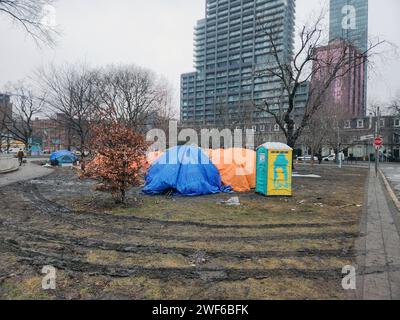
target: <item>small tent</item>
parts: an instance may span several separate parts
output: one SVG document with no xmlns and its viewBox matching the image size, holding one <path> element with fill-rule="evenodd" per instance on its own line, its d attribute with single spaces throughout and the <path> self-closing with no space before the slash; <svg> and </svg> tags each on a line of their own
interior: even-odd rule
<svg viewBox="0 0 400 320">
<path fill-rule="evenodd" d="M 232 148 L 228 149 L 207 150 L 210 158 L 219 171 L 224 185 L 230 185 L 235 192 L 247 192 L 252 190 L 250 189 L 255 189 L 256 183 L 256 154 L 253 150 L 238 148 Z"/>
<path fill-rule="evenodd" d="M 59 151 L 53 152 L 50 157 L 50 161 L 52 165 L 65 165 L 72 164 L 77 161 L 77 156 L 73 153 L 71 151 L 65 150 L 61 150 Z"/>
<path fill-rule="evenodd" d="M 145 181 L 145 186 L 143 190 L 144 194 L 154 195 L 167 193 L 172 191 L 174 194 L 188 196 L 195 196 L 220 193 L 230 191 L 231 187 L 224 187 L 222 183 L 220 174 L 218 170 L 212 163 L 209 158 L 200 148 L 193 146 L 178 146 L 170 149 L 155 161 L 148 171 Z"/>
</svg>

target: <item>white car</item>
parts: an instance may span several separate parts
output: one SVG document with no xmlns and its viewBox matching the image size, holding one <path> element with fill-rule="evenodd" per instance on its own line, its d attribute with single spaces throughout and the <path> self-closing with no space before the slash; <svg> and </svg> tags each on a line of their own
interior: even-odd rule
<svg viewBox="0 0 400 320">
<path fill-rule="evenodd" d="M 313 158 L 314 158 L 314 161 L 318 161 L 318 157 L 315 156 L 313 157 L 310 155 L 305 155 L 307 156 L 298 157 L 297 160 L 300 161 L 311 161 L 312 159 Z"/>
<path fill-rule="evenodd" d="M 334 155 L 330 155 L 328 156 L 323 158 L 323 161 L 335 161 L 336 160 L 336 156 Z"/>
</svg>

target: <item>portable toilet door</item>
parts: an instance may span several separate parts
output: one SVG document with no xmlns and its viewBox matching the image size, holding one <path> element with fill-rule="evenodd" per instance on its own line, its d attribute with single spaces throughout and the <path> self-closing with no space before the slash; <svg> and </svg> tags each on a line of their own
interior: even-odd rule
<svg viewBox="0 0 400 320">
<path fill-rule="evenodd" d="M 268 173 L 268 150 L 263 146 L 262 146 L 257 150 L 256 171 L 256 193 L 262 194 L 263 195 L 267 195 L 268 185 L 267 179 Z"/>
<path fill-rule="evenodd" d="M 268 143 L 259 147 L 257 151 L 257 173 L 256 182 L 257 180 L 256 192 L 268 196 L 292 196 L 292 154 L 293 150 L 287 145 L 280 143 Z"/>
</svg>

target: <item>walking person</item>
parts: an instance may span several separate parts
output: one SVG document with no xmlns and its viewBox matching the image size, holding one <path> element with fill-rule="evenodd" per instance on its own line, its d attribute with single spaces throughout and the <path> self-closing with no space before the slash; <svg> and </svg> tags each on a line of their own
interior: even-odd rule
<svg viewBox="0 0 400 320">
<path fill-rule="evenodd" d="M 319 165 L 321 165 L 323 160 L 322 154 L 320 152 L 318 155 L 318 159 Z"/>
<path fill-rule="evenodd" d="M 19 161 L 19 166 L 22 166 L 24 157 L 25 157 L 24 153 L 22 149 L 20 149 L 17 154 L 17 157 Z"/>
</svg>

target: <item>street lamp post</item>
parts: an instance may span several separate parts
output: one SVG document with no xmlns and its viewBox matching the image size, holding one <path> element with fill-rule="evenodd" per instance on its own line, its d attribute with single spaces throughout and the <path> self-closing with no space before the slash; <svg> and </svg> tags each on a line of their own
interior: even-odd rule
<svg viewBox="0 0 400 320">
<path fill-rule="evenodd" d="M 375 138 L 378 138 L 380 133 L 380 107 L 378 107 L 377 110 L 377 119 L 375 125 Z M 378 147 L 376 147 L 375 162 L 375 170 L 376 176 L 378 176 L 379 162 L 379 151 Z"/>
</svg>

